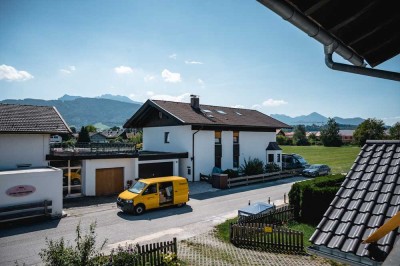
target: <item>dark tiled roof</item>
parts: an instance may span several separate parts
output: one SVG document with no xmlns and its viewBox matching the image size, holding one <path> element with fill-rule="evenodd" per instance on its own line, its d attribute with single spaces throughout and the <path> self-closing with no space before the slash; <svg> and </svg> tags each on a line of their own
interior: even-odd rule
<svg viewBox="0 0 400 266">
<path fill-rule="evenodd" d="M 249 109 L 231 108 L 227 107 L 204 105 L 200 105 L 200 111 L 197 111 L 191 107 L 190 103 L 175 102 L 156 100 L 150 100 L 145 104 L 152 104 L 170 114 L 182 124 L 197 125 L 214 126 L 218 125 L 225 126 L 250 127 L 271 128 L 269 129 L 284 128 L 290 128 L 290 126 L 258 111 Z"/>
<path fill-rule="evenodd" d="M 282 150 L 277 143 L 278 142 L 270 142 L 266 150 Z"/>
<path fill-rule="evenodd" d="M 71 133 L 71 131 L 55 107 L 26 105 L 4 104 L 0 104 L 0 133 L 45 133 L 54 134 Z"/>
<path fill-rule="evenodd" d="M 365 239 L 392 217 L 400 210 L 400 141 L 367 141 L 367 143 L 360 152 L 354 164 L 322 219 L 310 240 L 314 245 L 327 247 L 332 249 L 336 249 L 346 253 L 352 253 L 359 256 L 369 256 L 368 252 L 366 248 L 367 244 L 361 243 Z M 399 229 L 396 229 L 378 241 L 378 247 L 382 250 L 389 253 L 395 243 L 396 239 L 400 239 Z"/>
</svg>

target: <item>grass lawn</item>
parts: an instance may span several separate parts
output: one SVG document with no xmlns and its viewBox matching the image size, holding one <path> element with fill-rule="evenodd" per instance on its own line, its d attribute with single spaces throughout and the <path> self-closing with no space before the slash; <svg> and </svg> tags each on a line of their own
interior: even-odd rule
<svg viewBox="0 0 400 266">
<path fill-rule="evenodd" d="M 329 147 L 320 146 L 280 146 L 283 153 L 295 153 L 301 155 L 308 163 L 313 164 L 327 164 L 331 169 L 333 174 L 340 173 L 347 173 L 350 169 L 360 151 L 360 147 L 356 146 Z"/>
</svg>

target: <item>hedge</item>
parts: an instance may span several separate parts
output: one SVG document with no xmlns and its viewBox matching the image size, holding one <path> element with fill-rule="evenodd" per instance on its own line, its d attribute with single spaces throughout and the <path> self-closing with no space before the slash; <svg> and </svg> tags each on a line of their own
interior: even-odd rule
<svg viewBox="0 0 400 266">
<path fill-rule="evenodd" d="M 298 221 L 316 225 L 322 219 L 323 215 L 328 208 L 335 196 L 345 178 L 343 175 L 332 175 L 330 176 L 325 176 L 293 184 L 288 196 L 289 196 L 289 200 L 292 206 L 294 206 L 295 218 Z"/>
</svg>

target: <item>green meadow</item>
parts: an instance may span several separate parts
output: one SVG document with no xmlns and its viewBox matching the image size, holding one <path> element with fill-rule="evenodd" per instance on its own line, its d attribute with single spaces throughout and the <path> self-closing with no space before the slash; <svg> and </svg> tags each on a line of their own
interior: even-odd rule
<svg viewBox="0 0 400 266">
<path fill-rule="evenodd" d="M 283 153 L 295 153 L 300 155 L 310 164 L 327 164 L 331 169 L 333 174 L 338 173 L 347 173 L 350 169 L 360 151 L 360 147 L 356 146 L 329 147 L 319 146 L 285 146 L 281 146 Z"/>
</svg>

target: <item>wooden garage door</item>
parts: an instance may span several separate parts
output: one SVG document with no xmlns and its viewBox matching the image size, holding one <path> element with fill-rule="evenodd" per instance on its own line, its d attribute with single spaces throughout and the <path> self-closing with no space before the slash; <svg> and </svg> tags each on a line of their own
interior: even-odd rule
<svg viewBox="0 0 400 266">
<path fill-rule="evenodd" d="M 124 168 L 106 168 L 104 169 L 96 169 L 96 196 L 110 195 L 122 192 L 124 188 L 124 178 L 123 173 Z"/>
<path fill-rule="evenodd" d="M 173 162 L 163 162 L 161 163 L 151 163 L 139 164 L 139 178 L 148 178 L 155 177 L 172 176 L 173 174 Z"/>
</svg>

